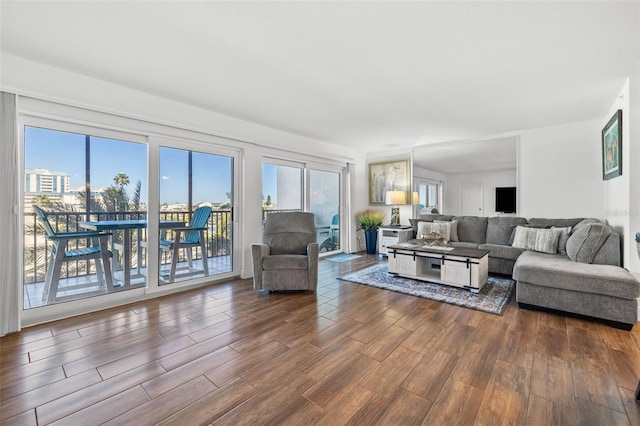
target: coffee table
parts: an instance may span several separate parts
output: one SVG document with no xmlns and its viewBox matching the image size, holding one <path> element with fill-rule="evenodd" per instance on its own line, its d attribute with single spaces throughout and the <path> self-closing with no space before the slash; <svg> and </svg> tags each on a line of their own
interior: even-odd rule
<svg viewBox="0 0 640 426">
<path fill-rule="evenodd" d="M 473 292 L 478 293 L 486 283 L 488 278 L 488 250 L 456 247 L 437 247 L 404 243 L 388 246 L 388 267 L 389 273 L 409 278 L 438 283 L 468 289 Z"/>
</svg>

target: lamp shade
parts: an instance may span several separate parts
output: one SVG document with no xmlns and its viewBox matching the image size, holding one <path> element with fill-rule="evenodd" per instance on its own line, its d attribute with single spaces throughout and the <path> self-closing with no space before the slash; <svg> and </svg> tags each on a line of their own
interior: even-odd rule
<svg viewBox="0 0 640 426">
<path fill-rule="evenodd" d="M 385 205 L 403 205 L 407 203 L 405 191 L 395 190 L 387 191 L 385 195 Z"/>
<path fill-rule="evenodd" d="M 419 203 L 419 193 L 417 192 L 413 192 L 412 195 L 413 203 L 414 205 L 418 205 Z"/>
</svg>

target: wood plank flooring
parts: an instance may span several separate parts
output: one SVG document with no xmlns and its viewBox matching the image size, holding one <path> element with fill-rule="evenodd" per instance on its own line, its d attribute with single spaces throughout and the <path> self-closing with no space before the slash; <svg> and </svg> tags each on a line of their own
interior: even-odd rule
<svg viewBox="0 0 640 426">
<path fill-rule="evenodd" d="M 239 280 L 28 328 L 0 339 L 0 423 L 4 425 L 180 424 L 249 425 L 358 424 L 405 425 L 639 425 L 640 409 L 633 395 L 640 376 L 640 327 L 628 332 L 564 316 L 518 309 L 513 297 L 503 317 L 337 280 L 337 275 L 379 262 L 378 256 L 366 255 L 343 264 L 321 260 L 319 286 L 317 293 L 271 294 L 253 291 L 251 280 Z"/>
</svg>

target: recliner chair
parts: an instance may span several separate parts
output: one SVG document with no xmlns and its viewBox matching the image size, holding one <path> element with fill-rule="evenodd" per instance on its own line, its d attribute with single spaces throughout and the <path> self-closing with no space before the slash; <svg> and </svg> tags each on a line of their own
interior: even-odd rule
<svg viewBox="0 0 640 426">
<path fill-rule="evenodd" d="M 283 212 L 269 214 L 264 225 L 263 238 L 263 244 L 256 243 L 252 245 L 254 289 L 259 290 L 283 291 L 290 290 L 313 290 L 317 289 L 318 273 L 319 248 L 316 238 L 314 214 L 305 212 Z"/>
</svg>

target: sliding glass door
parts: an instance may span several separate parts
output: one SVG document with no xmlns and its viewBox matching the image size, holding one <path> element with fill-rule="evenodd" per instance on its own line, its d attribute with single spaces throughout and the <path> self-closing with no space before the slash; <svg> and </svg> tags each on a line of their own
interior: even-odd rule
<svg viewBox="0 0 640 426">
<path fill-rule="evenodd" d="M 119 228 L 98 231 L 108 235 L 102 240 L 87 233 L 97 230 L 90 225 L 95 222 L 141 220 L 146 219 L 147 189 L 147 146 L 142 137 L 56 122 L 43 122 L 43 127 L 24 126 L 24 277 L 23 308 L 27 309 L 116 292 L 146 285 L 146 277 L 141 273 L 125 285 L 122 278 L 124 271 L 118 266 L 123 264 L 123 234 Z M 133 256 L 127 264 L 139 271 L 144 266 L 139 256 Z M 137 248 L 139 233 L 133 233 L 132 245 Z"/>
<path fill-rule="evenodd" d="M 341 197 L 340 184 L 340 173 L 331 171 L 312 169 L 309 170 L 309 211 L 315 214 L 317 234 L 317 241 L 320 245 L 320 252 L 326 252 L 337 251 L 341 249 L 340 218 L 340 201 Z"/>
<path fill-rule="evenodd" d="M 161 146 L 159 152 L 160 188 L 160 244 L 159 285 L 170 284 L 221 274 L 233 272 L 233 177 L 234 157 L 171 147 Z"/>
<path fill-rule="evenodd" d="M 271 213 L 291 211 L 306 211 L 314 213 L 316 226 L 316 240 L 320 244 L 320 253 L 341 251 L 341 233 L 340 229 L 341 215 L 341 183 L 342 169 L 299 162 L 270 159 L 262 165 L 262 194 L 263 220 Z"/>
</svg>

